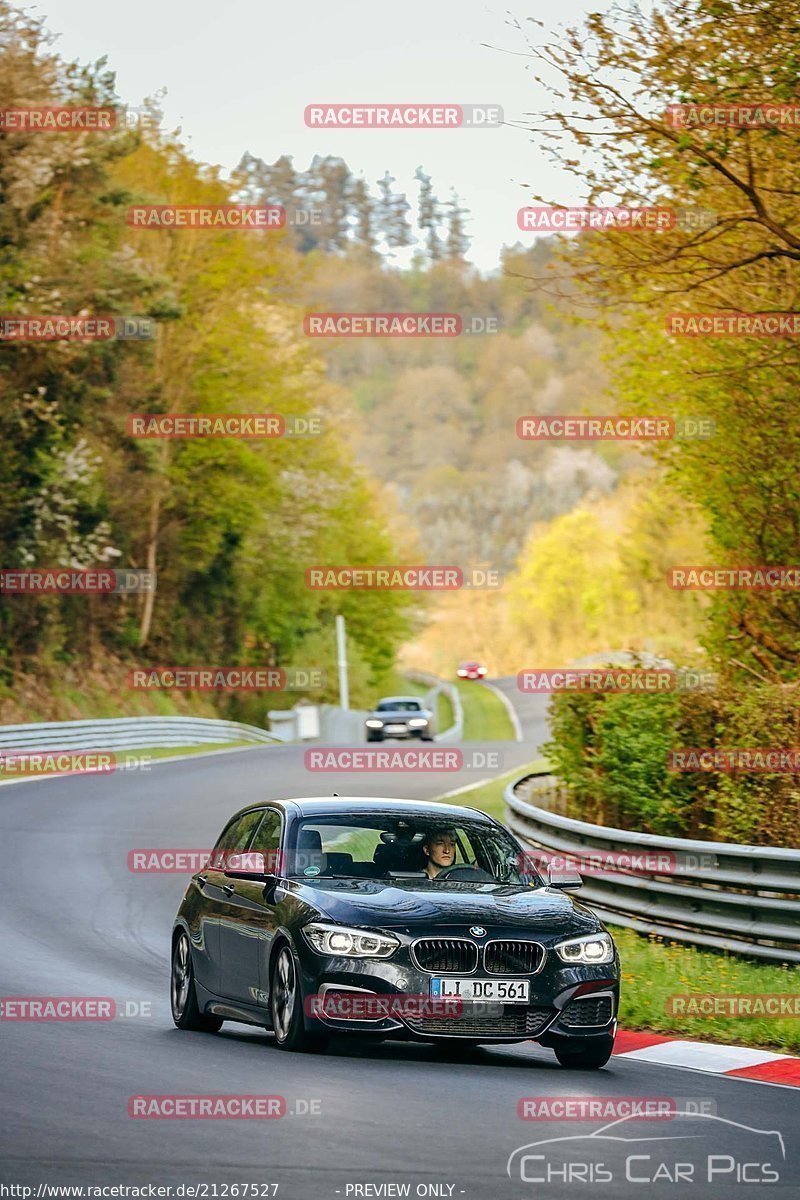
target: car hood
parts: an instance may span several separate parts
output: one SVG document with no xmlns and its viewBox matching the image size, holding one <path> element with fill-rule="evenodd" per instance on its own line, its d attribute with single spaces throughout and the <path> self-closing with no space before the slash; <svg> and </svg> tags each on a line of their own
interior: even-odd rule
<svg viewBox="0 0 800 1200">
<path fill-rule="evenodd" d="M 411 930 L 435 924 L 468 928 L 472 924 L 480 924 L 488 929 L 513 926 L 539 933 L 555 935 L 592 932 L 601 927 L 598 918 L 588 909 L 563 892 L 548 888 L 533 889 L 521 886 L 487 887 L 485 891 L 468 890 L 461 885 L 433 884 L 428 886 L 398 881 L 321 879 L 313 884 L 293 882 L 290 886 L 300 899 L 336 923 Z"/>
</svg>

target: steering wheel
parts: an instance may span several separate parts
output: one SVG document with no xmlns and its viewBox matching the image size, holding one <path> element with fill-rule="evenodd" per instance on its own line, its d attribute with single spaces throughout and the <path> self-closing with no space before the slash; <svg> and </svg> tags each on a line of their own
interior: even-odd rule
<svg viewBox="0 0 800 1200">
<path fill-rule="evenodd" d="M 437 873 L 434 879 L 452 879 L 458 881 L 481 882 L 494 882 L 494 877 L 479 867 L 465 864 L 459 864 L 444 868 Z"/>
</svg>

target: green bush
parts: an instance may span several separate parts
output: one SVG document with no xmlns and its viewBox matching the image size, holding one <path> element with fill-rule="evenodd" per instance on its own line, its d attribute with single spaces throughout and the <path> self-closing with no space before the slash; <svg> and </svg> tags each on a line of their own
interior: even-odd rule
<svg viewBox="0 0 800 1200">
<path fill-rule="evenodd" d="M 550 714 L 552 740 L 544 749 L 560 779 L 568 786 L 570 811 L 585 820 L 669 836 L 691 836 L 744 843 L 791 846 L 800 844 L 800 786 L 795 774 L 706 771 L 676 772 L 668 768 L 668 752 L 673 749 L 800 748 L 800 708 L 794 691 L 786 686 L 758 684 L 744 690 L 723 684 L 714 692 L 696 691 L 661 693 L 561 693 L 552 699 Z"/>
</svg>

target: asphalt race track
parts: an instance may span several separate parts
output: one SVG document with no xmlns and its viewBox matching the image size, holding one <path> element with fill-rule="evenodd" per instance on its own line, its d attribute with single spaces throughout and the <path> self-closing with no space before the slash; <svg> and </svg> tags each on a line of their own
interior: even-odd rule
<svg viewBox="0 0 800 1200">
<path fill-rule="evenodd" d="M 179 874 L 132 874 L 127 855 L 135 847 L 210 847 L 229 813 L 266 795 L 341 794 L 429 797 L 496 772 L 319 776 L 305 770 L 303 747 L 289 746 L 154 763 L 150 771 L 33 782 L 0 788 L 0 840 L 3 864 L 0 966 L 2 996 L 110 996 L 125 1015 L 108 1022 L 0 1021 L 2 1185 L 43 1185 L 149 1185 L 187 1185 L 208 1184 L 194 1195 L 238 1196 L 233 1184 L 280 1185 L 246 1193 L 297 1200 L 409 1195 L 488 1200 L 493 1197 L 640 1197 L 649 1179 L 655 1196 L 689 1195 L 724 1200 L 754 1196 L 795 1196 L 800 1182 L 796 1133 L 800 1123 L 800 1091 L 619 1059 L 600 1072 L 566 1072 L 549 1051 L 525 1046 L 449 1054 L 436 1046 L 343 1042 L 325 1056 L 281 1054 L 263 1031 L 227 1024 L 219 1035 L 179 1033 L 171 1023 L 168 1000 L 170 926 L 187 879 Z M 587 1137 L 606 1122 L 524 1121 L 517 1116 L 518 1100 L 524 1097 L 670 1097 L 681 1111 L 701 1109 L 706 1115 L 619 1125 L 608 1134 L 636 1142 Z M 132 1094 L 283 1095 L 288 1115 L 276 1120 L 140 1120 L 127 1116 Z M 533 758 L 544 733 L 543 697 L 525 697 L 519 708 L 525 741 L 499 744 L 505 770 Z M 522 1145 L 565 1138 L 574 1140 L 531 1150 L 507 1172 L 508 1157 Z M 500 681 L 508 696 L 518 700 L 512 681 Z M 151 1005 L 149 1015 L 134 1015 L 142 1003 Z M 716 1177 L 707 1183 L 710 1155 Z"/>
</svg>

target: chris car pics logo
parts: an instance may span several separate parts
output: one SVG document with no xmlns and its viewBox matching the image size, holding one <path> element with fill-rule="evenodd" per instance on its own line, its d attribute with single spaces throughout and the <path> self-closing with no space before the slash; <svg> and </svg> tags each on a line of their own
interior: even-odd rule
<svg viewBox="0 0 800 1200">
<path fill-rule="evenodd" d="M 624 1116 L 588 1133 L 541 1139 L 519 1147 L 508 1157 L 507 1170 L 508 1177 L 528 1185 L 566 1185 L 622 1183 L 643 1186 L 655 1184 L 699 1185 L 698 1196 L 705 1185 L 714 1184 L 724 1189 L 743 1184 L 757 1185 L 781 1182 L 786 1156 L 785 1142 L 780 1130 L 755 1128 L 687 1105 L 683 1111 L 665 1113 L 663 1133 L 656 1118 L 643 1131 L 639 1115 Z"/>
</svg>

